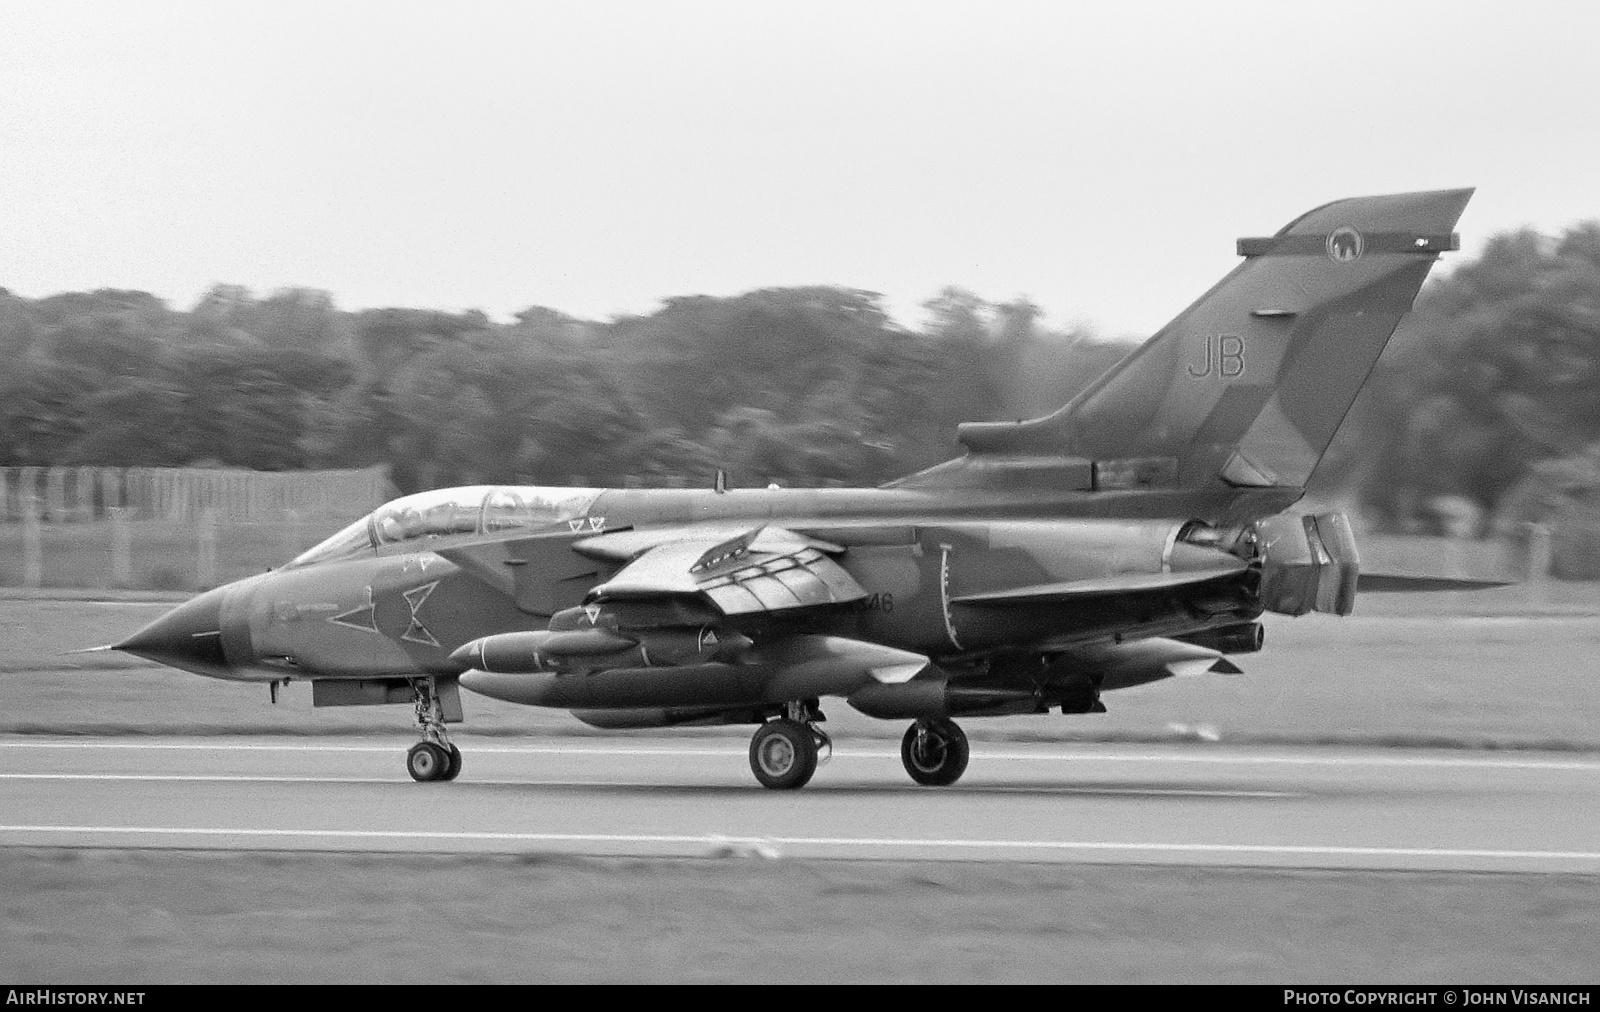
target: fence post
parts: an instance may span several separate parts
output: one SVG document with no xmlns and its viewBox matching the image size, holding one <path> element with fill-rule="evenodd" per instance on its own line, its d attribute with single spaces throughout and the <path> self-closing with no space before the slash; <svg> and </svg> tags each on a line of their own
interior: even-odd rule
<svg viewBox="0 0 1600 1012">
<path fill-rule="evenodd" d="M 101 468 L 98 472 L 98 478 L 100 486 L 100 496 L 103 507 L 108 511 L 121 508 L 123 504 L 123 500 L 119 470 L 114 468 Z"/>
<path fill-rule="evenodd" d="M 75 519 L 82 522 L 92 522 L 96 515 L 95 503 L 96 473 L 92 467 L 80 466 L 74 474 L 74 501 L 72 511 Z"/>
<path fill-rule="evenodd" d="M 44 518 L 52 522 L 59 522 L 70 519 L 66 514 L 66 470 L 59 467 L 51 467 L 46 472 L 46 481 Z"/>
<path fill-rule="evenodd" d="M 197 535 L 197 582 L 200 589 L 209 589 L 217 583 L 217 511 L 215 507 L 208 506 L 201 509 L 196 527 Z"/>
<path fill-rule="evenodd" d="M 37 495 L 38 483 L 37 477 L 39 468 L 32 466 L 24 466 L 17 469 L 17 486 L 15 491 L 17 516 L 18 520 L 26 520 L 29 500 Z"/>
<path fill-rule="evenodd" d="M 127 488 L 129 495 L 129 505 L 135 509 L 134 517 L 142 519 L 161 519 L 157 506 L 158 496 L 151 470 L 147 468 L 139 468 L 130 472 L 127 483 Z"/>
<path fill-rule="evenodd" d="M 1551 528 L 1543 523 L 1529 522 L 1522 525 L 1522 537 L 1515 540 L 1522 551 L 1522 558 L 1517 561 L 1521 564 L 1511 571 L 1520 575 L 1523 581 L 1521 588 L 1522 595 L 1528 603 L 1536 605 L 1546 603 L 1549 591 L 1549 580 L 1553 563 L 1553 541 Z"/>
<path fill-rule="evenodd" d="M 126 588 L 132 585 L 131 554 L 131 530 L 126 510 L 119 506 L 108 507 L 110 526 L 111 550 L 111 585 L 118 588 Z"/>
<path fill-rule="evenodd" d="M 23 523 L 23 586 L 37 589 L 42 583 L 42 534 L 38 500 L 33 494 L 27 494 L 22 497 Z"/>
</svg>

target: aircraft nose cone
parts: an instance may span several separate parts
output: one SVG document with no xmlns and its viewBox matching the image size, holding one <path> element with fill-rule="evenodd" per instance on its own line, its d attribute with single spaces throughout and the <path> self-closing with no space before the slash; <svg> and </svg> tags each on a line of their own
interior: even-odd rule
<svg viewBox="0 0 1600 1012">
<path fill-rule="evenodd" d="M 202 594 L 179 606 L 120 642 L 113 644 L 112 648 L 170 666 L 204 675 L 223 677 L 228 676 L 228 665 L 222 645 L 221 617 L 223 592 L 220 588 Z"/>
</svg>

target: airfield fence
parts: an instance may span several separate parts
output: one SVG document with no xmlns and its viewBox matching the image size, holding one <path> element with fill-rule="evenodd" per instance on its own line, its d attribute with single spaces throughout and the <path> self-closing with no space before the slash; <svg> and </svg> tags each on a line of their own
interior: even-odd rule
<svg viewBox="0 0 1600 1012">
<path fill-rule="evenodd" d="M 186 468 L 0 468 L 0 586 L 194 590 L 212 586 L 277 566 L 390 498 L 393 490 L 382 467 L 331 471 L 281 472 Z"/>
<path fill-rule="evenodd" d="M 393 497 L 385 468 L 300 472 L 254 472 L 235 469 L 0 468 L 0 587 L 183 590 L 205 589 L 277 566 Z M 1540 582 L 1552 572 L 1552 558 L 1571 550 L 1547 527 L 1525 524 L 1514 537 L 1493 540 L 1360 534 L 1358 541 L 1366 570 Z M 645 482 L 636 478 L 624 484 L 640 488 Z"/>
<path fill-rule="evenodd" d="M 198 517 L 205 510 L 214 510 L 219 519 L 239 523 L 272 520 L 291 510 L 307 517 L 361 515 L 388 498 L 389 482 L 385 468 L 284 472 L 192 468 L 0 467 L 0 521 L 21 523 L 33 516 L 46 523 L 75 523 L 103 519 L 118 509 L 129 519 L 186 522 Z"/>
</svg>

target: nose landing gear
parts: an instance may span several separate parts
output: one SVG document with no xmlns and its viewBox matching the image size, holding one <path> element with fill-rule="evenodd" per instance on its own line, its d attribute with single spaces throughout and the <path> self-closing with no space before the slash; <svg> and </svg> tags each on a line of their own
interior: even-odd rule
<svg viewBox="0 0 1600 1012">
<path fill-rule="evenodd" d="M 454 780 L 460 773 L 462 766 L 462 755 L 458 747 L 449 742 L 445 729 L 443 713 L 433 677 L 412 679 L 416 717 L 423 739 L 407 752 L 407 770 L 414 780 L 421 782 Z"/>
</svg>

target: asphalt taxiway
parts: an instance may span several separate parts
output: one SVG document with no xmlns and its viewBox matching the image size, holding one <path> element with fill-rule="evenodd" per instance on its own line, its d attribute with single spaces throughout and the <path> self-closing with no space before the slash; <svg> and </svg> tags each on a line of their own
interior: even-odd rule
<svg viewBox="0 0 1600 1012">
<path fill-rule="evenodd" d="M 920 788 L 905 776 L 893 741 L 845 742 L 801 792 L 770 792 L 754 784 L 743 738 L 625 737 L 527 741 L 458 735 L 466 766 L 456 783 L 416 784 L 403 771 L 404 738 L 161 738 L 61 739 L 21 736 L 0 739 L 0 845 L 415 852 L 509 852 L 697 856 L 733 851 L 765 856 L 1519 871 L 1600 872 L 1600 756 L 1566 753 L 1238 747 L 1222 745 L 1072 745 L 975 742 L 968 774 L 953 788 Z"/>
</svg>

